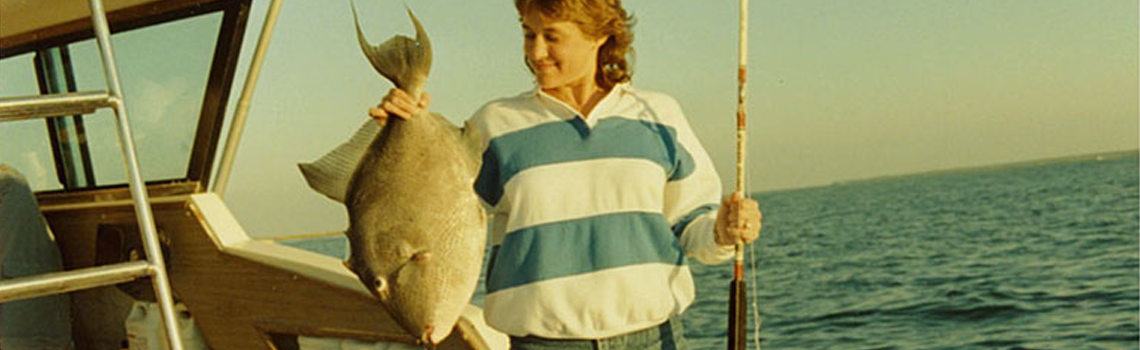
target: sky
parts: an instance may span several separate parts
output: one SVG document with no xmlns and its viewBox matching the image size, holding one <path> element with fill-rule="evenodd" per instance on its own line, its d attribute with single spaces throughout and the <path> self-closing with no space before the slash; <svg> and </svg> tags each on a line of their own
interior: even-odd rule
<svg viewBox="0 0 1140 350">
<path fill-rule="evenodd" d="M 747 188 L 752 192 L 828 185 L 858 179 L 1140 148 L 1138 9 L 1135 0 L 764 0 L 750 3 L 749 38 Z M 285 1 L 256 89 L 225 201 L 251 236 L 271 236 L 343 230 L 346 220 L 343 207 L 307 189 L 295 163 L 312 161 L 348 138 L 391 86 L 370 67 L 357 44 L 348 1 Z M 726 193 L 734 189 L 737 28 L 737 1 L 626 0 L 625 7 L 636 17 L 633 87 L 667 93 L 677 99 L 720 174 Z M 377 44 L 396 34 L 414 34 L 403 7 L 413 9 L 431 37 L 435 61 L 426 89 L 433 96 L 430 108 L 458 124 L 486 102 L 532 89 L 533 83 L 522 61 L 522 33 L 513 5 L 507 0 L 465 2 L 420 0 L 355 2 L 368 40 Z M 254 0 L 227 116 L 232 116 L 269 2 Z M 169 60 L 188 55 L 171 49 Z"/>
</svg>

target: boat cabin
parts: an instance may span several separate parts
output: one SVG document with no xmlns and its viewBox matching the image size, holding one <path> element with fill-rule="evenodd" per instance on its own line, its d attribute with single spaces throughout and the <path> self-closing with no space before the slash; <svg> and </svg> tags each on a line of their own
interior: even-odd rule
<svg viewBox="0 0 1140 350">
<path fill-rule="evenodd" d="M 103 4 L 123 95 L 116 101 L 114 93 L 84 93 L 109 89 L 89 4 L 82 0 L 1 0 L 0 13 L 0 102 L 29 97 L 57 96 L 94 101 L 85 108 L 60 110 L 58 115 L 25 118 L 12 114 L 0 114 L 0 162 L 22 171 L 34 191 L 60 251 L 65 272 L 147 260 L 145 217 L 138 212 L 136 194 L 132 193 L 130 158 L 135 158 L 161 250 L 172 299 L 192 318 L 205 343 L 212 349 L 297 349 L 307 336 L 412 344 L 416 341 L 401 330 L 385 310 L 337 259 L 264 240 L 250 239 L 218 194 L 210 191 L 232 102 L 238 60 L 241 50 L 251 10 L 251 0 L 103 0 Z M 120 349 L 128 347 L 124 323 L 135 302 L 160 299 L 149 276 L 119 283 L 97 287 L 62 286 L 70 294 L 73 338 L 77 349 Z M 486 349 L 504 340 L 483 326 L 480 311 L 472 305 L 441 349 Z M 129 110 L 130 133 L 125 136 L 133 144 L 137 157 L 126 156 L 116 120 L 117 102 Z"/>
</svg>

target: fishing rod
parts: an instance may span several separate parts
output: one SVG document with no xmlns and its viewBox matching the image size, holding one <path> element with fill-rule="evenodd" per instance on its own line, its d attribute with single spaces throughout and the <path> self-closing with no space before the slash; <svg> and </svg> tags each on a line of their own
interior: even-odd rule
<svg viewBox="0 0 1140 350">
<path fill-rule="evenodd" d="M 744 198 L 745 184 L 746 117 L 745 104 L 746 100 L 747 62 L 747 36 L 748 0 L 739 0 L 738 81 L 738 96 L 736 116 L 736 195 L 740 198 Z M 728 329 L 728 350 L 746 350 L 747 303 L 746 290 L 744 279 L 744 256 L 743 243 L 739 242 L 735 244 L 734 271 L 730 289 Z M 757 349 L 759 349 L 759 344 L 757 339 Z"/>
</svg>

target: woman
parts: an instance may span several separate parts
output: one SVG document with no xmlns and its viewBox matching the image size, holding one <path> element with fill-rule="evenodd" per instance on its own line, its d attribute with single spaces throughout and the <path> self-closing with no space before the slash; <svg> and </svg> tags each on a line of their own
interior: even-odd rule
<svg viewBox="0 0 1140 350">
<path fill-rule="evenodd" d="M 474 188 L 491 209 L 492 254 L 487 273 L 486 323 L 511 336 L 512 349 L 591 348 L 656 349 L 686 349 L 679 323 L 675 318 L 694 300 L 694 286 L 684 256 L 711 264 L 729 259 L 735 243 L 750 243 L 759 236 L 761 214 L 755 201 L 734 196 L 721 199 L 720 179 L 673 98 L 662 94 L 637 90 L 629 85 L 631 73 L 627 57 L 632 39 L 630 19 L 618 0 L 515 0 L 524 34 L 525 61 L 538 86 L 532 91 L 487 103 L 467 123 L 464 136 L 483 153 L 483 162 Z M 404 92 L 395 88 L 369 114 L 383 124 L 390 116 L 409 119 L 428 106 L 427 94 L 415 102 Z"/>
</svg>

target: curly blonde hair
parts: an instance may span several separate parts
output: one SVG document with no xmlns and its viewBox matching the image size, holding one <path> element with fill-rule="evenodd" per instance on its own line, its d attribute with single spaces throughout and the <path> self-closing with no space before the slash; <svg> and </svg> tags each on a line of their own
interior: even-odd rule
<svg viewBox="0 0 1140 350">
<path fill-rule="evenodd" d="M 608 37 L 605 43 L 599 48 L 595 81 L 601 87 L 608 90 L 617 84 L 630 81 L 633 73 L 631 63 L 633 34 L 631 30 L 634 20 L 623 8 L 620 0 L 515 0 L 515 6 L 521 18 L 531 9 L 537 10 L 547 18 L 569 21 L 575 23 L 584 34 L 595 38 Z"/>
</svg>

